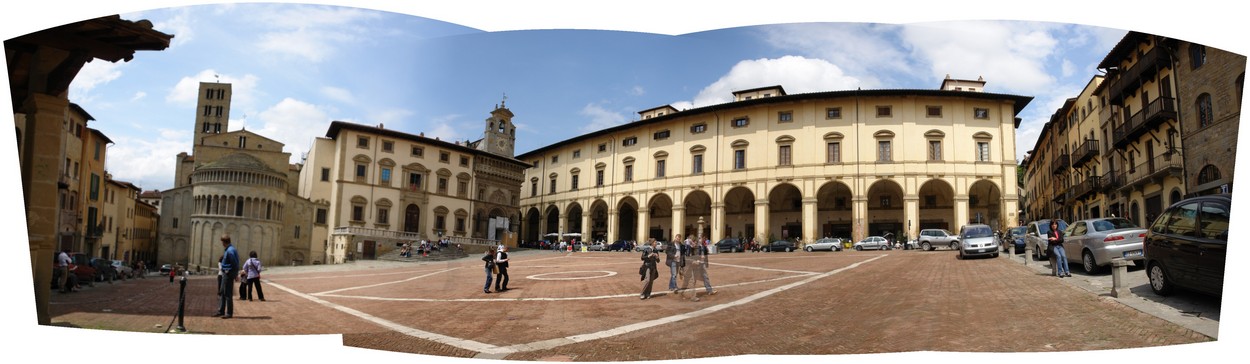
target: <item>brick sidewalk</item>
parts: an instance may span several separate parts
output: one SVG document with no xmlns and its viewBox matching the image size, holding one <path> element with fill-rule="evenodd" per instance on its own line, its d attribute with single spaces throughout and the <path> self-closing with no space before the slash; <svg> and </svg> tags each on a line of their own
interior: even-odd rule
<svg viewBox="0 0 1250 364">
<path fill-rule="evenodd" d="M 504 358 L 512 360 L 581 361 L 655 360 L 750 354 L 849 354 L 927 350 L 969 352 L 1034 352 L 1094 350 L 1181 344 L 1209 341 L 1208 337 L 1050 278 L 1006 259 L 956 260 L 952 252 L 891 251 L 885 252 L 742 253 L 713 255 L 710 276 L 719 293 L 695 303 L 666 294 L 639 301 L 636 253 L 514 254 L 509 293 L 481 294 L 483 271 L 475 259 L 352 270 L 275 272 L 266 276 L 266 302 L 236 302 L 234 319 L 209 318 L 217 306 L 214 276 L 189 278 L 187 328 L 194 333 L 237 334 L 313 334 L 342 333 L 346 346 L 457 357 Z M 102 285 L 72 294 L 52 294 L 53 324 L 116 330 L 165 332 L 176 307 L 177 283 L 151 278 Z M 662 267 L 657 293 L 667 286 L 668 268 Z M 617 273 L 602 278 L 576 279 L 606 274 L 600 271 Z"/>
</svg>

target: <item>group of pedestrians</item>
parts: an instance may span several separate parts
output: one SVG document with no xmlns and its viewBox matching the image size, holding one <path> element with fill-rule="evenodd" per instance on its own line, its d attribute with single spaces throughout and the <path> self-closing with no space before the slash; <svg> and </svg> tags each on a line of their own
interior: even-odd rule
<svg viewBox="0 0 1250 364">
<path fill-rule="evenodd" d="M 224 249 L 224 253 L 219 261 L 218 280 L 218 294 L 220 298 L 219 310 L 212 317 L 220 317 L 224 319 L 232 318 L 234 310 L 233 297 L 235 280 L 240 280 L 239 291 L 239 299 L 252 301 L 252 289 L 255 288 L 256 293 L 255 297 L 261 301 L 265 301 L 260 282 L 260 275 L 263 267 L 255 251 L 249 252 L 249 258 L 240 266 L 237 250 L 232 244 L 230 235 L 223 235 L 220 240 Z"/>
<path fill-rule="evenodd" d="M 492 276 L 494 277 L 495 287 L 495 292 L 504 292 L 508 290 L 509 277 L 508 272 L 508 260 L 507 247 L 503 245 L 496 247 L 492 247 L 487 250 L 481 259 L 485 262 L 486 281 L 483 290 L 487 294 L 491 293 Z"/>
<path fill-rule="evenodd" d="M 669 290 L 675 295 L 685 298 L 685 292 L 691 292 L 691 301 L 700 301 L 696 290 L 690 290 L 690 283 L 692 279 L 702 279 L 706 295 L 713 295 L 718 292 L 712 288 L 708 274 L 709 254 L 708 240 L 702 238 L 692 239 L 688 238 L 683 240 L 680 234 L 674 236 L 672 242 L 664 245 L 665 262 L 670 269 L 670 275 Z M 656 247 L 656 243 L 653 239 L 650 243 L 651 249 L 644 249 L 643 262 L 651 261 L 653 267 L 643 279 L 647 281 L 644 285 L 640 299 L 648 299 L 651 295 L 651 281 L 655 280 L 659 270 L 654 268 L 655 263 L 658 263 L 658 253 Z M 680 288 L 678 284 L 678 276 L 682 277 Z"/>
</svg>

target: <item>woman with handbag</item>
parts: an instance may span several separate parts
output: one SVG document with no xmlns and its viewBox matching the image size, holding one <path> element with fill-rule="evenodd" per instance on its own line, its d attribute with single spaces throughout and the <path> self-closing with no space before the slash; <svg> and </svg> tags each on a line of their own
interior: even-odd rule
<svg viewBox="0 0 1250 364">
<path fill-rule="evenodd" d="M 658 274 L 658 270 L 657 266 L 659 259 L 655 241 L 651 240 L 648 244 L 650 248 L 643 249 L 643 254 L 641 258 L 642 262 L 640 269 L 641 280 L 643 281 L 642 292 L 640 296 L 641 301 L 651 297 L 653 283 L 657 278 Z"/>
<path fill-rule="evenodd" d="M 498 268 L 495 263 L 495 256 L 496 252 L 494 247 L 490 247 L 481 259 L 485 262 L 485 267 L 486 279 L 484 287 L 484 293 L 491 293 L 490 288 L 492 281 L 493 274 L 497 274 Z"/>
</svg>

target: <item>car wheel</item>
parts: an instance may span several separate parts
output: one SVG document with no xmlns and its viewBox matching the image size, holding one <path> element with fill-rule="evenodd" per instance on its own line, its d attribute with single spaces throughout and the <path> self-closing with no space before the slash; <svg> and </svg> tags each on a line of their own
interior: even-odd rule
<svg viewBox="0 0 1250 364">
<path fill-rule="evenodd" d="M 1100 267 L 1098 265 L 1094 257 L 1090 251 L 1085 251 L 1082 256 L 1082 261 L 1084 270 L 1088 273 L 1091 274 L 1097 273 Z"/>
<path fill-rule="evenodd" d="M 931 251 L 932 249 L 932 247 L 929 242 L 923 242 L 921 245 L 921 249 L 927 251 Z"/>
<path fill-rule="evenodd" d="M 857 251 L 862 251 L 862 246 L 856 246 L 853 248 Z"/>
<path fill-rule="evenodd" d="M 1033 251 L 1032 259 L 1035 261 L 1041 261 L 1042 259 L 1040 254 L 1040 250 L 1036 245 Z"/>
<path fill-rule="evenodd" d="M 1148 277 L 1151 288 L 1155 293 L 1161 296 L 1166 296 L 1172 294 L 1172 289 L 1170 281 L 1168 281 L 1167 274 L 1163 268 L 1157 263 L 1148 265 Z"/>
<path fill-rule="evenodd" d="M 997 252 L 996 252 L 991 256 L 994 258 L 995 258 L 999 257 L 999 253 Z"/>
<path fill-rule="evenodd" d="M 788 252 L 793 252 L 794 250 L 794 248 L 792 247 L 787 247 L 785 251 Z"/>
<path fill-rule="evenodd" d="M 813 251 L 812 247 L 809 246 L 805 248 L 806 253 L 807 252 L 811 252 Z"/>
<path fill-rule="evenodd" d="M 959 249 L 959 247 L 958 242 L 952 242 L 949 247 L 952 249 Z"/>
</svg>

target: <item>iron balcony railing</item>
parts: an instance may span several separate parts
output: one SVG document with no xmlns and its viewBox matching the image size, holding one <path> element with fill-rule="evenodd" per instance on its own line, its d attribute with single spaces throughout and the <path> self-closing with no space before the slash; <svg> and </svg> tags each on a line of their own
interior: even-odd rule
<svg viewBox="0 0 1250 364">
<path fill-rule="evenodd" d="M 1074 150 L 1072 166 L 1079 167 L 1099 154 L 1098 140 L 1094 139 L 1085 139 L 1087 140 Z"/>
<path fill-rule="evenodd" d="M 1122 173 L 1124 183 L 1121 188 L 1140 184 L 1148 181 L 1152 178 L 1169 173 L 1179 173 L 1183 167 L 1183 163 L 1182 158 L 1173 156 L 1169 154 L 1163 154 L 1155 157 L 1143 163 L 1139 164 L 1132 169 Z"/>
<path fill-rule="evenodd" d="M 1052 173 L 1058 173 L 1065 170 L 1071 166 L 1071 159 L 1070 155 L 1065 152 L 1064 154 L 1058 156 L 1052 163 Z"/>
<path fill-rule="evenodd" d="M 1070 190 L 1073 198 L 1078 199 L 1085 197 L 1097 191 L 1100 186 L 1101 178 L 1097 177 L 1091 177 L 1093 178 L 1088 178 L 1074 185 Z"/>
<path fill-rule="evenodd" d="M 1120 187 L 1124 184 L 1124 178 L 1123 174 L 1115 171 L 1110 171 L 1100 177 L 1098 182 L 1100 190 L 1106 191 Z"/>
<path fill-rule="evenodd" d="M 1147 80 L 1153 77 L 1160 68 L 1171 68 L 1168 58 L 1161 46 L 1156 46 L 1145 54 L 1139 57 L 1138 61 L 1134 65 L 1120 73 L 1118 77 L 1110 80 L 1111 84 L 1108 88 L 1108 95 L 1114 105 L 1119 103 L 1114 100 L 1121 100 L 1124 94 L 1134 90 L 1139 87 Z"/>
<path fill-rule="evenodd" d="M 1122 148 L 1155 126 L 1170 119 L 1176 119 L 1176 113 L 1175 98 L 1165 97 L 1160 97 L 1150 103 L 1142 110 L 1127 118 L 1124 123 L 1119 125 L 1115 128 L 1113 141 L 1116 148 Z"/>
</svg>

